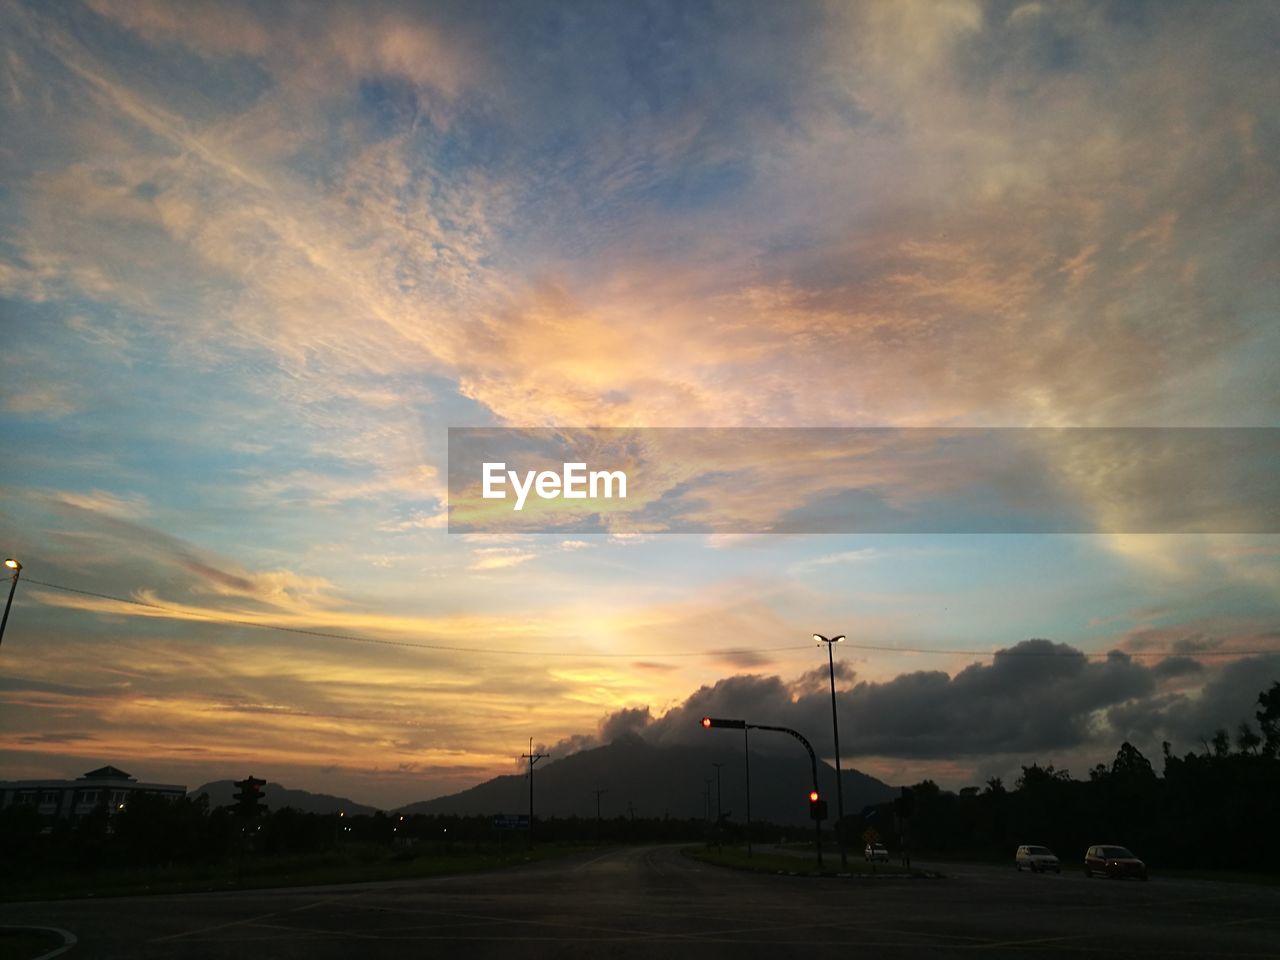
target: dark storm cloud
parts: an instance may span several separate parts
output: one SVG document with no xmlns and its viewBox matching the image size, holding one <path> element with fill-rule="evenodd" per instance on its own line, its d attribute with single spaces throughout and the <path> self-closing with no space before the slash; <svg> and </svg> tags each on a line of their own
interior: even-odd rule
<svg viewBox="0 0 1280 960">
<path fill-rule="evenodd" d="M 951 677 L 938 671 L 906 674 L 885 683 L 860 683 L 841 697 L 850 749 L 859 753 L 913 757 L 938 757 L 1069 748 L 1090 740 L 1092 714 L 1101 708 L 1149 694 L 1156 686 L 1150 671 L 1125 657 L 1109 656 L 1104 662 L 1093 662 L 1071 647 L 1042 640 L 1030 640 L 996 654 L 991 664 L 973 664 Z"/>
<path fill-rule="evenodd" d="M 1221 728 L 1227 728 L 1233 735 L 1240 721 L 1246 720 L 1256 728 L 1255 714 L 1258 695 L 1280 679 L 1280 652 L 1230 662 L 1221 667 L 1211 676 L 1198 697 L 1193 699 L 1179 692 L 1117 706 L 1108 712 L 1109 724 L 1127 739 L 1161 739 L 1170 741 L 1176 750 L 1197 747 Z"/>
<path fill-rule="evenodd" d="M 831 666 L 818 666 L 803 674 L 789 685 L 794 696 L 803 696 L 830 690 L 830 676 Z M 834 663 L 834 672 L 838 686 L 846 685 L 852 681 L 856 675 L 855 671 L 847 662 L 839 661 Z"/>
<path fill-rule="evenodd" d="M 599 738 L 601 742 L 608 743 L 628 733 L 639 733 L 652 722 L 653 718 L 648 707 L 644 707 L 620 710 L 608 716 L 600 725 Z"/>
<path fill-rule="evenodd" d="M 549 748 L 538 746 L 538 752 L 545 752 L 556 758 L 561 758 L 586 750 L 611 743 L 620 738 L 641 733 L 654 721 L 648 706 L 635 708 L 624 708 L 602 718 L 595 734 L 575 734 L 562 739 Z"/>
<path fill-rule="evenodd" d="M 942 671 L 916 671 L 882 682 L 862 682 L 836 693 L 844 754 L 930 759 L 1011 754 L 1046 755 L 1094 745 L 1108 748 L 1126 738 L 1148 742 L 1170 739 L 1187 748 L 1222 725 L 1233 729 L 1241 718 L 1251 717 L 1258 692 L 1280 675 L 1280 654 L 1241 660 L 1216 669 L 1198 698 L 1161 689 L 1165 680 L 1210 673 L 1203 664 L 1185 657 L 1171 657 L 1148 666 L 1117 650 L 1098 661 L 1067 645 L 1035 638 L 996 653 L 989 664 L 974 663 L 952 676 Z M 713 716 L 794 728 L 806 735 L 821 754 L 832 750 L 829 688 L 825 668 L 808 672 L 790 683 L 777 676 L 735 675 L 699 689 L 682 704 L 648 723 L 648 708 L 617 713 L 601 721 L 599 742 L 608 742 L 614 729 L 638 732 L 655 744 L 693 744 L 719 734 L 701 729 L 700 717 Z M 759 750 L 792 749 L 786 742 L 763 734 L 751 740 Z M 847 665 L 841 675 L 852 678 Z"/>
<path fill-rule="evenodd" d="M 1151 667 L 1152 672 L 1162 679 L 1201 674 L 1204 670 L 1203 664 L 1187 656 L 1173 656 L 1160 661 Z"/>
</svg>

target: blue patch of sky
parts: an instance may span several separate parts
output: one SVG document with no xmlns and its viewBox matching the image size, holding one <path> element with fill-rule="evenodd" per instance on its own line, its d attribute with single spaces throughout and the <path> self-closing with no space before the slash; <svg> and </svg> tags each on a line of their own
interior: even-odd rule
<svg viewBox="0 0 1280 960">
<path fill-rule="evenodd" d="M 187 121 L 196 125 L 215 122 L 248 109 L 274 83 L 268 71 L 254 59 L 239 54 L 200 58 L 184 45 L 168 41 L 155 43 L 105 17 L 101 17 L 85 7 L 39 4 L 40 15 L 60 22 L 88 51 L 102 60 L 127 81 L 131 89 L 157 103 L 164 104 L 176 95 L 181 98 L 181 113 Z"/>
<path fill-rule="evenodd" d="M 688 591 L 736 580 L 774 582 L 783 591 L 775 601 L 764 591 L 761 599 L 785 612 L 795 606 L 785 588 L 793 582 L 818 592 L 822 610 L 847 610 L 851 617 L 876 616 L 896 621 L 894 641 L 937 639 L 983 645 L 1013 643 L 1037 635 L 1080 643 L 1111 635 L 1131 625 L 1123 616 L 1142 603 L 1141 576 L 1124 560 L 1107 551 L 1097 538 L 1086 536 L 925 536 L 921 535 L 756 537 L 714 550 L 700 537 L 666 535 L 621 545 L 586 535 L 591 548 L 569 554 L 566 564 L 578 564 L 574 583 L 617 584 L 619 577 L 642 584 L 646 595 L 688 596 Z M 1088 626 L 1093 618 L 1113 621 L 1101 629 Z"/>
</svg>

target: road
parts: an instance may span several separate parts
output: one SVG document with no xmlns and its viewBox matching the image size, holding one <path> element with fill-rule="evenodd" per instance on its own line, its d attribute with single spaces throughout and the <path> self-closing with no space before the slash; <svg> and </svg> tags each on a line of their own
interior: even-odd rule
<svg viewBox="0 0 1280 960">
<path fill-rule="evenodd" d="M 997 952 L 1002 956 L 1079 957 L 1276 957 L 1280 943 L 1280 888 L 1182 880 L 1112 881 L 1077 875 L 1030 875 L 987 865 L 946 865 L 950 877 L 940 880 L 845 880 L 751 874 L 698 864 L 671 847 L 643 847 L 530 865 L 495 873 L 347 886 L 1 905 L 0 925 L 29 925 L 67 929 L 80 941 L 62 956 L 69 958 L 347 958 L 403 958 L 424 956 L 668 958 L 849 957 L 852 948 L 870 957 L 907 958 Z"/>
</svg>

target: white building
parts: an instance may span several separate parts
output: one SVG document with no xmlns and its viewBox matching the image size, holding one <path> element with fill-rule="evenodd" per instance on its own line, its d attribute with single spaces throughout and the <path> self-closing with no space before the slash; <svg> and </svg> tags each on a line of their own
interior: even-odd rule
<svg viewBox="0 0 1280 960">
<path fill-rule="evenodd" d="M 42 815 L 64 819 L 76 819 L 91 812 L 100 805 L 105 805 L 108 811 L 114 812 L 124 808 L 132 795 L 139 793 L 152 793 L 177 799 L 186 795 L 186 786 L 169 784 L 141 783 L 125 772 L 112 766 L 105 766 L 89 772 L 74 780 L 32 780 L 0 781 L 0 808 L 18 804 L 32 805 Z"/>
</svg>

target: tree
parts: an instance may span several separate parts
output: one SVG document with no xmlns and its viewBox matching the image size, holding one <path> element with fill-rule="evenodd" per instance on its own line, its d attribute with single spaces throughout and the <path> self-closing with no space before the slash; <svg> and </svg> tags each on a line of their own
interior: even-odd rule
<svg viewBox="0 0 1280 960">
<path fill-rule="evenodd" d="M 1229 732 L 1224 728 L 1219 728 L 1215 733 L 1212 739 L 1212 746 L 1214 757 L 1223 758 L 1230 755 L 1230 749 L 1231 745 Z"/>
<path fill-rule="evenodd" d="M 1111 773 L 1120 779 L 1143 781 L 1152 781 L 1156 778 L 1151 764 L 1139 750 L 1126 741 L 1120 746 L 1111 768 Z"/>
<path fill-rule="evenodd" d="M 1259 746 L 1263 743 L 1262 739 L 1252 728 L 1247 721 L 1241 721 L 1237 729 L 1236 740 L 1237 748 L 1241 754 L 1257 755 Z"/>
<path fill-rule="evenodd" d="M 1269 691 L 1264 691 L 1259 694 L 1257 701 L 1260 707 L 1255 716 L 1261 728 L 1264 740 L 1263 753 L 1269 757 L 1275 757 L 1280 751 L 1280 680 L 1273 683 Z"/>
</svg>

